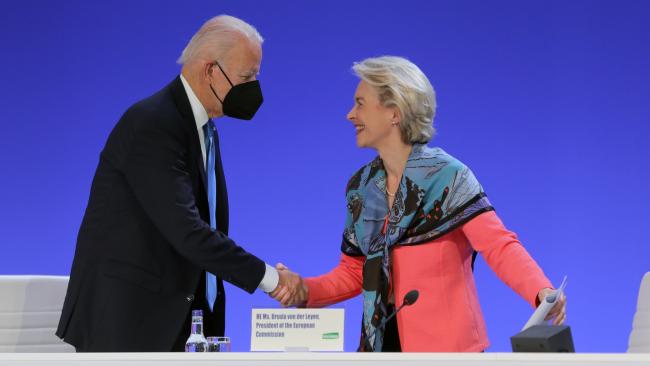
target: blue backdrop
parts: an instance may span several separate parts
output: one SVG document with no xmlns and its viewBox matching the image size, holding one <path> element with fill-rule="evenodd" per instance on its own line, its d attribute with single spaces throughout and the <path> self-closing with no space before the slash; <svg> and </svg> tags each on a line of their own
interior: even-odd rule
<svg viewBox="0 0 650 366">
<path fill-rule="evenodd" d="M 442 147 L 472 167 L 506 225 L 516 233 L 555 284 L 568 274 L 568 319 L 578 352 L 620 352 L 626 349 L 641 275 L 650 269 L 647 234 L 649 130 L 650 58 L 649 2 L 639 1 L 452 1 L 123 1 L 2 1 L 0 16 L 1 77 L 0 140 L 0 274 L 68 274 L 94 170 L 108 133 L 128 106 L 162 88 L 180 72 L 175 61 L 188 40 L 205 20 L 220 13 L 235 15 L 255 25 L 266 39 L 261 74 L 265 103 L 252 123 L 220 118 L 217 122 L 231 203 L 231 237 L 269 263 L 281 261 L 304 275 L 322 274 L 337 264 L 345 211 L 344 188 L 350 175 L 374 156 L 374 151 L 356 149 L 354 128 L 345 119 L 358 80 L 350 73 L 351 62 L 388 53 L 410 58 L 428 75 L 438 94 L 437 136 L 430 144 Z M 509 351 L 509 337 L 520 329 L 532 309 L 497 278 L 480 258 L 474 271 L 492 345 L 489 351 Z M 251 308 L 276 305 L 263 293 L 248 294 L 228 286 L 227 329 L 237 351 L 249 350 Z M 346 308 L 346 351 L 355 350 L 359 335 L 361 304 L 358 298 L 339 305 Z"/>
</svg>

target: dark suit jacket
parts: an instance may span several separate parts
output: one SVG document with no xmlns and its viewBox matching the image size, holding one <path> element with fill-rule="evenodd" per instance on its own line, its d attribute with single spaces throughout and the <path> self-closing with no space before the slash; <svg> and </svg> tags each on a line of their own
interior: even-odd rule
<svg viewBox="0 0 650 366">
<path fill-rule="evenodd" d="M 217 233 L 210 230 L 205 174 L 198 134 L 190 104 L 179 76 L 161 91 L 129 108 L 112 131 L 102 152 L 92 185 L 89 201 L 80 229 L 65 302 L 56 334 L 81 351 L 171 351 L 192 308 L 204 308 L 205 323 L 212 324 L 213 335 L 223 335 L 225 304 L 222 279 L 250 293 L 256 289 L 265 273 L 265 263 L 240 247 L 228 237 L 228 206 L 226 188 L 218 147 L 216 160 L 217 194 Z M 213 313 L 206 312 L 202 277 L 206 270 L 218 276 L 219 296 Z"/>
</svg>

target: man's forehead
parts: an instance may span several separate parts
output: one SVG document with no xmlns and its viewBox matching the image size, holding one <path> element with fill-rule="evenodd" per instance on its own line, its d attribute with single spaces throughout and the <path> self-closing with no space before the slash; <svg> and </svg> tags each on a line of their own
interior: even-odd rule
<svg viewBox="0 0 650 366">
<path fill-rule="evenodd" d="M 242 72 L 258 74 L 259 72 L 261 60 L 261 47 L 245 41 L 234 46 L 230 53 L 229 61 L 233 62 L 234 66 Z"/>
</svg>

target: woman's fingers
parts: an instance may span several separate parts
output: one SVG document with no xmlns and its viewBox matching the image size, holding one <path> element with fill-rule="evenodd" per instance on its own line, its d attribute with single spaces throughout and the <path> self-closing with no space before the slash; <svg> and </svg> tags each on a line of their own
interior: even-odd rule
<svg viewBox="0 0 650 366">
<path fill-rule="evenodd" d="M 566 298 L 563 293 L 561 297 L 557 302 L 551 310 L 547 315 L 545 319 L 546 320 L 554 319 L 553 324 L 558 325 L 562 323 L 566 317 Z M 556 323 L 559 321 L 561 323 Z"/>
<path fill-rule="evenodd" d="M 288 292 L 284 294 L 279 300 L 282 305 L 282 306 L 286 307 L 291 306 L 292 301 L 292 297 L 293 297 L 291 293 Z"/>
<path fill-rule="evenodd" d="M 558 316 L 558 317 L 554 319 L 553 324 L 554 325 L 562 325 L 566 319 L 566 315 L 567 314 L 563 313 Z"/>
<path fill-rule="evenodd" d="M 269 296 L 274 298 L 279 294 L 283 287 L 284 286 L 278 285 L 273 291 L 268 293 Z"/>
<path fill-rule="evenodd" d="M 283 286 L 279 286 L 278 289 L 274 290 L 275 291 L 269 294 L 275 299 L 279 301 L 285 294 L 289 292 L 288 288 L 287 288 Z"/>
</svg>

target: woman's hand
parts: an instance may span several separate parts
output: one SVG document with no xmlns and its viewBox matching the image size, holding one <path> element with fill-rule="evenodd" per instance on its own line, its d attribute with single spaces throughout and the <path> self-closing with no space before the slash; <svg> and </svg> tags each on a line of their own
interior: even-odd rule
<svg viewBox="0 0 650 366">
<path fill-rule="evenodd" d="M 554 306 L 549 312 L 545 320 L 553 319 L 552 325 L 559 325 L 563 324 L 566 318 L 566 298 L 563 292 L 559 300 L 556 302 Z M 538 294 L 538 298 L 541 303 L 545 299 L 547 295 L 551 294 L 555 290 L 550 288 L 543 288 Z"/>
</svg>

